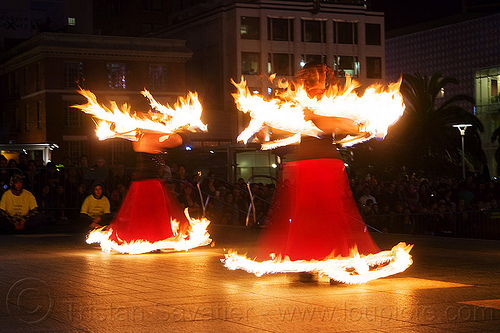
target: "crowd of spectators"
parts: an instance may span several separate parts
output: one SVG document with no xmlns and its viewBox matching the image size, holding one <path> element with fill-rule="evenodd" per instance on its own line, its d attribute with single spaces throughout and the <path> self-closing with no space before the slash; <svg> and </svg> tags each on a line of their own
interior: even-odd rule
<svg viewBox="0 0 500 333">
<path fill-rule="evenodd" d="M 69 158 L 64 158 L 60 164 L 53 161 L 46 163 L 40 158 L 28 159 L 26 154 L 20 154 L 18 158 L 8 160 L 0 154 L 0 197 L 9 189 L 12 176 L 17 175 L 22 178 L 24 191 L 34 194 L 38 206 L 37 210 L 44 218 L 43 225 L 64 228 L 68 230 L 82 230 L 82 205 L 94 192 L 95 184 L 102 186 L 103 196 L 109 200 L 111 217 L 118 212 L 133 177 L 134 169 L 121 165 L 109 167 L 104 158 L 98 156 L 92 165 L 86 155 L 81 156 L 78 165 L 74 165 Z M 167 165 L 158 165 L 158 177 L 177 198 L 183 209 L 188 207 L 191 217 L 198 218 L 205 214 L 213 223 L 232 225 L 245 225 L 251 201 L 245 180 L 240 179 L 234 184 L 230 184 L 212 172 L 204 177 L 198 173 L 190 174 L 185 166 L 172 162 Z M 252 191 L 256 197 L 254 203 L 257 220 L 261 223 L 267 210 L 274 186 L 257 183 L 252 185 Z"/>
<path fill-rule="evenodd" d="M 395 180 L 386 180 L 380 181 L 369 175 L 364 179 L 351 179 L 351 185 L 355 199 L 366 223 L 371 227 L 383 232 L 439 235 L 444 236 L 477 237 L 489 232 L 498 233 L 500 224 L 495 221 L 500 195 L 500 181 L 485 179 L 477 170 L 463 179 L 456 179 L 441 177 L 430 179 L 412 177 Z"/>
<path fill-rule="evenodd" d="M 466 180 L 446 178 L 422 179 L 411 177 L 393 180 L 379 180 L 369 175 L 361 179 L 354 178 L 350 179 L 354 197 L 366 224 L 374 230 L 382 232 L 472 237 L 480 236 L 482 220 L 492 221 L 493 212 L 497 211 L 500 198 L 500 182 L 484 178 L 476 171 L 468 176 Z M 0 154 L 0 196 L 9 189 L 12 177 L 17 174 L 23 178 L 23 188 L 34 195 L 40 213 L 48 226 L 69 225 L 78 222 L 83 201 L 92 193 L 96 182 L 101 186 L 103 195 L 110 200 L 111 217 L 118 211 L 133 177 L 133 170 L 122 165 L 109 167 L 104 158 L 99 157 L 91 164 L 87 156 L 81 156 L 79 165 L 73 165 L 68 157 L 59 164 L 52 161 L 45 164 L 40 157 L 31 160 L 23 153 L 16 159 L 8 160 Z M 177 197 L 182 208 L 188 208 L 191 216 L 195 218 L 205 216 L 215 224 L 265 226 L 267 213 L 275 190 L 275 184 L 250 183 L 251 198 L 245 180 L 241 178 L 232 185 L 212 172 L 204 176 L 197 172 L 191 174 L 186 166 L 171 162 L 158 167 L 158 176 Z"/>
</svg>

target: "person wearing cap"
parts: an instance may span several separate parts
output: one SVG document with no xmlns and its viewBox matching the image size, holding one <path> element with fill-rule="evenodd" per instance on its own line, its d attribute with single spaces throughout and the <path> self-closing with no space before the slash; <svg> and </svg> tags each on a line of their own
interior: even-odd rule
<svg viewBox="0 0 500 333">
<path fill-rule="evenodd" d="M 0 233 L 11 233 L 29 231 L 39 231 L 42 223 L 43 216 L 39 214 L 36 200 L 32 193 L 27 190 L 23 189 L 23 179 L 20 175 L 16 174 L 11 177 L 10 184 L 10 189 L 3 194 L 0 201 Z"/>
<path fill-rule="evenodd" d="M 81 227 L 85 230 L 93 229 L 102 227 L 109 224 L 111 220 L 110 203 L 108 199 L 104 194 L 104 187 L 102 183 L 96 182 L 92 189 L 92 194 L 86 197 L 81 207 L 80 214 L 80 219 L 79 219 Z"/>
</svg>

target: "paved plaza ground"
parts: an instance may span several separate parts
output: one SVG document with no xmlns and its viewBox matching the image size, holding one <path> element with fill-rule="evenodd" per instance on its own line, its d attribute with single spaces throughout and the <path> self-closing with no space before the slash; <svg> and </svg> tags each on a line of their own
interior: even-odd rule
<svg viewBox="0 0 500 333">
<path fill-rule="evenodd" d="M 500 241 L 476 240 L 390 234 L 373 234 L 374 239 L 382 249 L 389 249 L 401 241 L 416 245 L 412 251 L 414 263 L 408 270 L 398 275 L 359 285 L 330 284 L 325 276 L 314 283 L 300 282 L 297 274 L 280 274 L 257 277 L 243 271 L 228 271 L 220 261 L 227 249 L 237 249 L 241 254 L 251 249 L 260 231 L 241 227 L 211 226 L 210 231 L 216 245 L 183 252 L 161 252 L 139 255 L 128 255 L 101 252 L 99 245 L 86 245 L 83 234 L 3 235 L 0 241 L 0 332 L 310 332 L 500 332 Z"/>
</svg>

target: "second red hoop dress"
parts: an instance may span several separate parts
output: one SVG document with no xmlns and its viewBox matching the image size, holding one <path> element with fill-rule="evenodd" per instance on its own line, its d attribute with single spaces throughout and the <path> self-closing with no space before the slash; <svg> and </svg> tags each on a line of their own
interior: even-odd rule
<svg viewBox="0 0 500 333">
<path fill-rule="evenodd" d="M 292 260 L 322 260 L 326 258 L 339 256 L 346 257 L 350 255 L 350 250 L 356 247 L 360 254 L 378 253 L 379 249 L 373 241 L 361 216 L 352 194 L 345 169 L 344 163 L 340 158 L 340 154 L 331 143 L 331 139 L 323 139 L 307 138 L 301 143 L 298 154 L 299 160 L 285 163 L 282 169 L 273 204 L 268 217 L 269 228 L 263 231 L 259 239 L 257 247 L 257 257 L 258 261 L 269 259 L 269 255 L 273 253 L 282 257 L 288 256 Z"/>
</svg>

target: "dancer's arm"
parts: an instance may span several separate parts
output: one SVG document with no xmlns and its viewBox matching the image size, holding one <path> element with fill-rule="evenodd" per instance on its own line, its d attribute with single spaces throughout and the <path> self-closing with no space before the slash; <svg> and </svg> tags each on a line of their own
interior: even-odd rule
<svg viewBox="0 0 500 333">
<path fill-rule="evenodd" d="M 358 135 L 361 133 L 359 128 L 359 124 L 352 120 L 348 118 L 338 117 L 330 117 L 315 115 L 310 110 L 305 110 L 305 120 L 312 120 L 317 127 L 325 133 L 334 133 L 337 135 Z"/>
<path fill-rule="evenodd" d="M 139 152 L 152 153 L 160 153 L 165 148 L 172 148 L 181 145 L 183 141 L 181 136 L 178 134 L 172 134 L 168 135 L 156 133 L 141 133 L 139 137 L 138 141 L 134 141 L 132 145 L 135 152 Z"/>
</svg>

